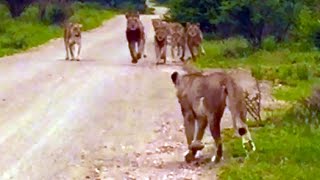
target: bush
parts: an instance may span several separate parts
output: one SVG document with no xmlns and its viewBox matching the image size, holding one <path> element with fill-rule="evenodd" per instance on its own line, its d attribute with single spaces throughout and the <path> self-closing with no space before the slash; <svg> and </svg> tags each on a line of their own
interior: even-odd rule
<svg viewBox="0 0 320 180">
<path fill-rule="evenodd" d="M 273 51 L 277 49 L 277 44 L 276 40 L 274 36 L 270 36 L 266 38 L 262 41 L 262 49 L 266 50 L 267 51 Z"/>
<path fill-rule="evenodd" d="M 25 10 L 20 16 L 18 19 L 22 21 L 29 22 L 38 22 L 39 20 L 39 10 L 38 6 L 29 6 L 29 7 L 25 9 Z"/>
<path fill-rule="evenodd" d="M 102 24 L 105 19 L 108 19 L 112 17 L 116 14 L 115 11 L 110 10 L 106 10 L 96 3 L 79 3 L 79 2 L 73 4 L 72 8 L 74 12 L 74 14 L 70 17 L 70 21 L 73 22 L 77 22 L 82 24 L 83 26 L 83 30 L 86 30 L 91 29 L 98 26 Z"/>
<path fill-rule="evenodd" d="M 65 6 L 61 6 L 57 4 L 49 4 L 46 8 L 45 14 L 44 15 L 44 19 L 43 19 L 46 24 L 59 24 L 63 22 L 69 18 L 73 13 L 69 7 Z"/>
<path fill-rule="evenodd" d="M 259 48 L 264 38 L 270 36 L 274 36 L 277 41 L 283 41 L 287 36 L 288 32 L 294 24 L 295 18 L 301 8 L 302 2 L 286 0 L 282 1 L 274 0 L 270 0 L 264 4 L 259 1 L 245 0 L 236 0 L 232 1 L 226 0 L 214 0 L 210 1 L 206 0 L 193 1 L 187 0 L 171 0 L 169 4 L 170 6 L 170 14 L 173 20 L 183 23 L 188 22 L 199 22 L 203 31 L 206 32 L 213 32 L 217 35 L 224 38 L 235 36 L 243 36 L 249 41 L 254 48 Z"/>
<path fill-rule="evenodd" d="M 296 64 L 297 79 L 300 80 L 309 80 L 309 78 L 311 74 L 311 69 L 308 64 L 304 63 L 299 63 L 301 64 Z"/>
<path fill-rule="evenodd" d="M 307 125 L 313 127 L 319 128 L 320 126 L 320 87 L 315 87 L 311 96 L 299 101 L 299 103 L 295 106 L 293 108 L 293 113 L 296 117 L 299 122 Z"/>
<path fill-rule="evenodd" d="M 320 15 L 318 15 L 308 7 L 306 6 L 300 11 L 293 34 L 295 35 L 296 39 L 300 42 L 302 46 L 311 47 L 319 44 L 317 38 L 317 34 L 319 33 L 320 29 L 320 24 L 318 21 Z"/>
</svg>

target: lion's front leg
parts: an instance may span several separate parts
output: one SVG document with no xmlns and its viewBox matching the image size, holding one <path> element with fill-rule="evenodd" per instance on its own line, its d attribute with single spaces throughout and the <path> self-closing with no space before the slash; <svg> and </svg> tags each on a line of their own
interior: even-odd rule
<svg viewBox="0 0 320 180">
<path fill-rule="evenodd" d="M 75 44 L 73 43 L 71 44 L 69 44 L 69 49 L 71 56 L 71 60 L 74 60 L 75 56 L 74 58 L 74 54 Z"/>
<path fill-rule="evenodd" d="M 181 61 L 184 62 L 185 52 L 185 45 L 183 45 L 185 44 L 181 45 L 181 52 L 182 54 L 180 58 Z"/>
<path fill-rule="evenodd" d="M 80 61 L 80 57 L 81 47 L 82 46 L 81 43 L 81 41 L 78 45 L 78 50 L 76 60 L 79 61 Z"/>
<path fill-rule="evenodd" d="M 146 57 L 145 52 L 145 40 L 143 37 L 142 41 L 141 39 L 138 45 L 138 50 L 137 59 L 140 59 L 143 54 L 144 59 Z"/>
<path fill-rule="evenodd" d="M 175 54 L 174 49 L 175 51 L 175 46 L 173 45 L 171 45 L 171 55 L 173 60 L 175 60 Z"/>
<path fill-rule="evenodd" d="M 164 61 L 164 65 L 166 63 L 166 59 L 167 49 L 167 45 L 165 44 L 161 49 L 161 59 L 165 60 Z"/>
<path fill-rule="evenodd" d="M 65 60 L 69 60 L 69 45 L 67 40 L 64 40 L 66 53 L 66 57 Z"/>
<path fill-rule="evenodd" d="M 134 42 L 130 42 L 128 45 L 130 53 L 132 59 L 132 63 L 137 63 L 136 54 L 135 47 L 135 43 Z"/>
<path fill-rule="evenodd" d="M 160 46 L 159 45 L 155 43 L 155 48 L 156 58 L 156 62 L 157 66 L 158 64 L 162 64 L 161 61 L 161 53 Z"/>
</svg>

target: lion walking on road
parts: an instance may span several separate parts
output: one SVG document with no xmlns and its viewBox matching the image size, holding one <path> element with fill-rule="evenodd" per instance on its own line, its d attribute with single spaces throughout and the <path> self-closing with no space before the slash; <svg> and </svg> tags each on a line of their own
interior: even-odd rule
<svg viewBox="0 0 320 180">
<path fill-rule="evenodd" d="M 145 41 L 146 43 L 145 36 L 144 27 L 140 19 L 140 17 L 139 13 L 127 13 L 126 16 L 127 21 L 126 36 L 130 53 L 132 59 L 132 63 L 137 63 L 140 58 L 141 60 L 142 54 L 145 58 L 147 56 L 144 54 L 145 46 Z"/>
<path fill-rule="evenodd" d="M 77 23 L 69 23 L 65 25 L 64 32 L 64 40 L 66 52 L 66 60 L 69 60 L 69 52 L 71 56 L 71 60 L 75 60 L 79 61 L 80 59 L 81 43 L 81 31 L 82 25 Z M 77 45 L 77 55 L 75 58 L 75 49 Z"/>
</svg>

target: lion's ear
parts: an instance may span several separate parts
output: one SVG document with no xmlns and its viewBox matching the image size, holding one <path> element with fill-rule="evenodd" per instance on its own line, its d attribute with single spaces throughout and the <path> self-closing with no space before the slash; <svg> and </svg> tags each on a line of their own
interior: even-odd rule
<svg viewBox="0 0 320 180">
<path fill-rule="evenodd" d="M 176 85 L 178 80 L 178 76 L 179 76 L 178 72 L 174 71 L 176 72 L 173 72 L 171 76 L 172 82 Z"/>
<path fill-rule="evenodd" d="M 136 14 L 135 14 L 137 18 L 140 18 L 140 13 L 138 12 L 140 11 L 136 12 Z"/>
<path fill-rule="evenodd" d="M 128 11 L 125 15 L 126 19 L 128 19 L 130 15 L 129 15 Z"/>
<path fill-rule="evenodd" d="M 188 23 L 187 21 L 186 26 L 188 29 L 191 25 L 191 23 L 189 22 Z"/>
</svg>

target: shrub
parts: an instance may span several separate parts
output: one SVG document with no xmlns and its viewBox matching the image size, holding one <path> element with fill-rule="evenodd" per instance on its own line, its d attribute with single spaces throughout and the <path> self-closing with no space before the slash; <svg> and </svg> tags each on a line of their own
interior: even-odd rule
<svg viewBox="0 0 320 180">
<path fill-rule="evenodd" d="M 320 30 L 320 24 L 318 21 L 319 15 L 318 15 L 312 11 L 310 7 L 305 6 L 300 12 L 298 17 L 297 20 L 294 33 L 293 33 L 300 43 L 300 45 L 305 46 L 311 48 L 314 44 L 318 45 L 319 43 L 317 37 L 318 39 L 318 34 Z"/>
<path fill-rule="evenodd" d="M 299 63 L 301 64 L 296 64 L 297 79 L 298 78 L 300 80 L 308 80 L 310 76 L 311 72 L 311 70 L 308 64 L 304 63 Z"/>
<path fill-rule="evenodd" d="M 270 36 L 266 38 L 262 41 L 262 49 L 269 51 L 273 51 L 277 49 L 277 43 L 274 36 Z"/>
<path fill-rule="evenodd" d="M 25 10 L 20 16 L 18 19 L 19 20 L 27 22 L 38 22 L 39 20 L 39 10 L 38 6 L 29 6 L 29 7 L 25 9 Z"/>
<path fill-rule="evenodd" d="M 44 17 L 44 22 L 47 24 L 60 24 L 60 23 L 65 21 L 66 20 L 71 16 L 73 12 L 71 10 L 68 6 L 61 6 L 57 4 L 49 4 L 46 8 L 46 9 Z"/>
<path fill-rule="evenodd" d="M 320 127 L 320 88 L 318 85 L 316 88 L 315 86 L 310 97 L 304 98 L 297 103 L 292 109 L 292 111 L 288 111 L 294 115 L 300 124 L 301 123 L 311 127 Z"/>
<path fill-rule="evenodd" d="M 73 22 L 77 22 L 83 24 L 83 30 L 86 30 L 91 29 L 100 25 L 103 23 L 103 20 L 108 19 L 115 15 L 115 11 L 103 9 L 99 4 L 95 3 L 78 3 L 80 2 L 73 4 L 72 8 L 74 12 L 74 14 L 70 17 L 70 21 Z"/>
</svg>

